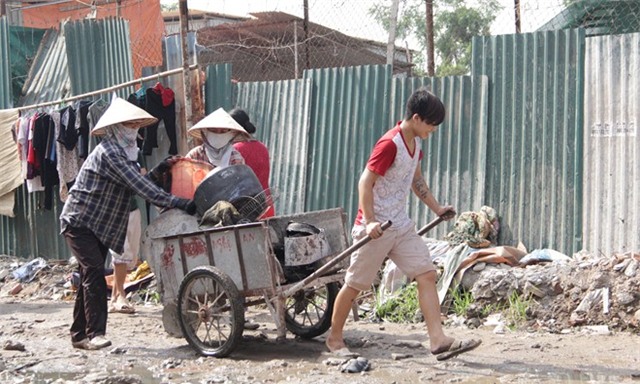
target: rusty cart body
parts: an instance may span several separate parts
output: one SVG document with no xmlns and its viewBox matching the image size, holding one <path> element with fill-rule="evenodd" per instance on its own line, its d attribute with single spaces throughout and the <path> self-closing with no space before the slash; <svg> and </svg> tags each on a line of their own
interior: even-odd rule
<svg viewBox="0 0 640 384">
<path fill-rule="evenodd" d="M 303 338 L 313 338 L 329 330 L 334 301 L 343 277 L 342 267 L 349 253 L 344 211 L 340 208 L 270 218 L 259 222 L 221 227 L 200 227 L 196 218 L 176 209 L 163 212 L 146 228 L 142 243 L 142 251 L 155 273 L 163 307 L 163 324 L 166 331 L 173 336 L 186 338 L 190 345 L 202 355 L 220 357 L 228 356 L 241 340 L 244 327 L 244 309 L 250 305 L 266 304 L 273 316 L 279 338 L 285 338 L 287 330 Z M 276 257 L 277 251 L 292 246 L 286 242 L 286 229 L 290 222 L 308 223 L 323 230 L 322 257 L 305 265 L 307 273 L 297 278 L 286 277 L 288 265 Z M 309 250 L 299 244 L 293 247 L 293 251 L 299 250 L 300 255 L 292 255 L 300 264 Z"/>
</svg>

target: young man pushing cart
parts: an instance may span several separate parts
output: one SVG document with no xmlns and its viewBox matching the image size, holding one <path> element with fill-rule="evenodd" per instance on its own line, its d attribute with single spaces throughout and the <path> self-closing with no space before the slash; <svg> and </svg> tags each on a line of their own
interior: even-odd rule
<svg viewBox="0 0 640 384">
<path fill-rule="evenodd" d="M 368 235 L 373 239 L 351 255 L 351 262 L 345 277 L 345 282 L 335 301 L 330 332 L 326 339 L 326 345 L 330 351 L 340 355 L 351 355 L 343 339 L 343 329 L 353 302 L 362 290 L 369 289 L 384 259 L 388 257 L 410 278 L 417 282 L 419 304 L 427 325 L 431 352 L 441 361 L 476 348 L 481 344 L 481 340 L 457 340 L 444 333 L 440 319 L 440 307 L 436 288 L 437 274 L 429 256 L 428 249 L 415 229 L 415 224 L 407 215 L 406 204 L 410 189 L 437 215 L 446 220 L 453 218 L 455 214 L 453 207 L 440 205 L 429 189 L 423 177 L 420 164 L 423 155 L 420 144 L 431 135 L 444 120 L 445 110 L 442 101 L 422 87 L 412 94 L 407 103 L 404 119 L 381 137 L 375 145 L 358 183 L 359 209 L 352 231 L 354 242 Z M 391 227 L 384 232 L 380 224 L 388 220 L 392 222 Z"/>
</svg>

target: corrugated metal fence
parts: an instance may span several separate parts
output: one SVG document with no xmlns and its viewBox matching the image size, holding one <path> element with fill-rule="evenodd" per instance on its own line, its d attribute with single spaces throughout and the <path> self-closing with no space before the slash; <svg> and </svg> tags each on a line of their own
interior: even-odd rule
<svg viewBox="0 0 640 384">
<path fill-rule="evenodd" d="M 72 95 L 77 95 L 133 80 L 133 67 L 131 53 L 128 21 L 123 19 L 108 18 L 100 20 L 86 19 L 64 24 L 64 34 L 68 64 L 68 68 L 71 84 Z M 126 99 L 133 91 L 133 86 L 116 90 L 118 96 Z"/>
<path fill-rule="evenodd" d="M 343 206 L 351 221 L 358 209 L 357 183 L 372 148 L 379 137 L 403 117 L 405 103 L 411 92 L 421 86 L 426 86 L 443 99 L 449 113 L 447 119 L 434 137 L 430 138 L 425 146 L 426 156 L 424 171 L 428 182 L 439 200 L 455 205 L 459 210 L 477 210 L 481 207 L 484 191 L 485 152 L 487 125 L 488 82 L 486 77 L 471 77 L 392 79 L 389 66 L 365 66 L 315 70 L 306 72 L 303 80 L 237 83 L 237 98 L 232 104 L 246 109 L 259 128 L 256 136 L 270 148 L 272 169 L 271 186 L 278 190 L 280 197 L 276 204 L 278 215 Z M 414 198 L 410 204 L 410 210 L 418 225 L 426 224 L 430 214 L 421 202 Z M 442 225 L 432 235 L 442 235 L 447 231 L 448 225 Z M 207 76 L 223 86 L 230 83 L 218 77 Z M 219 106 L 207 100 L 207 111 Z M 210 66 L 207 74 L 221 73 Z"/>
<path fill-rule="evenodd" d="M 308 169 L 305 211 L 337 207 L 343 207 L 348 215 L 355 216 L 357 209 L 357 182 L 375 142 L 388 128 L 390 99 L 391 95 L 391 68 L 387 66 L 363 66 L 357 67 L 319 69 L 305 72 L 303 77 L 313 81 L 312 105 L 308 159 Z"/>
<path fill-rule="evenodd" d="M 271 160 L 270 186 L 275 190 L 277 214 L 303 212 L 308 190 L 307 185 L 308 151 L 309 131 L 311 104 L 310 100 L 311 88 L 311 80 L 283 80 L 270 82 L 255 82 L 239 83 L 235 105 L 251 113 L 252 119 L 257 127 L 256 136 L 268 146 Z"/>
<path fill-rule="evenodd" d="M 551 248 L 569 254 L 582 249 L 582 139 L 584 64 L 584 30 L 562 30 L 527 34 L 478 37 L 473 39 L 472 74 L 489 76 L 489 125 L 487 147 L 486 204 L 495 208 L 501 217 L 500 242 L 513 245 L 521 240 L 528 249 Z"/>
<path fill-rule="evenodd" d="M 208 113 L 219 106 L 246 108 L 258 127 L 257 136 L 272 150 L 272 185 L 282 193 L 277 205 L 280 214 L 342 206 L 352 219 L 357 207 L 357 182 L 372 147 L 379 136 L 403 116 L 406 97 L 418 86 L 426 85 L 444 100 L 448 112 L 446 121 L 424 146 L 423 170 L 435 196 L 443 203 L 450 203 L 460 211 L 477 210 L 483 205 L 493 206 L 501 217 L 501 243 L 512 244 L 522 241 L 529 249 L 552 248 L 568 254 L 582 249 L 584 232 L 586 247 L 608 252 L 621 248 L 634 249 L 638 246 L 637 217 L 634 209 L 640 201 L 640 194 L 632 192 L 631 199 L 623 195 L 637 179 L 637 110 L 639 37 L 600 37 L 590 43 L 589 72 L 585 75 L 585 39 L 583 30 L 562 31 L 474 38 L 472 76 L 432 79 L 426 78 L 392 79 L 389 67 L 380 66 L 322 69 L 305 72 L 303 80 L 231 84 L 229 64 L 207 68 L 206 105 Z M 414 200 L 408 205 L 419 226 L 427 221 L 430 214 Z M 21 232 L 18 239 L 32 239 L 42 227 L 37 217 L 28 217 L 31 232 Z M 585 76 L 590 83 L 587 114 L 583 106 Z M 432 235 L 440 237 L 448 228 L 442 225 Z M 588 189 L 583 193 L 583 171 Z M 29 208 L 28 213 L 38 215 L 38 211 Z M 583 227 L 583 198 L 586 206 Z M 602 131 L 609 124 L 613 131 Z M 603 224 L 606 232 L 597 232 Z M 28 226 L 16 218 L 15 223 Z"/>
<path fill-rule="evenodd" d="M 640 34 L 603 36 L 588 38 L 585 75 L 584 174 L 584 246 L 592 252 L 608 255 L 614 252 L 638 251 L 640 244 L 640 142 L 638 135 L 638 126 L 640 119 Z"/>
</svg>

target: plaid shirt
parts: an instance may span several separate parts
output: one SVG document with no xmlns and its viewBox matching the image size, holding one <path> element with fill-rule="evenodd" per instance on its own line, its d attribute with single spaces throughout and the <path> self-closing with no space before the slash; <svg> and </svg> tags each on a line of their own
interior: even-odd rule
<svg viewBox="0 0 640 384">
<path fill-rule="evenodd" d="M 157 186 L 147 177 L 141 175 L 135 161 L 129 161 L 123 149 L 115 142 L 107 139 L 102 141 L 88 156 L 78 174 L 60 216 L 61 231 L 63 234 L 68 224 L 75 227 L 85 227 L 91 230 L 101 242 L 118 254 L 122 253 L 125 240 L 128 221 L 130 199 L 133 191 L 154 205 L 172 208 L 177 206 L 182 200 L 166 192 Z"/>
<path fill-rule="evenodd" d="M 185 157 L 194 160 L 201 161 L 206 163 L 211 164 L 206 153 L 204 145 L 201 145 L 196 147 L 189 151 Z M 234 148 L 232 151 L 229 165 L 245 164 L 245 160 L 241 154 Z"/>
</svg>

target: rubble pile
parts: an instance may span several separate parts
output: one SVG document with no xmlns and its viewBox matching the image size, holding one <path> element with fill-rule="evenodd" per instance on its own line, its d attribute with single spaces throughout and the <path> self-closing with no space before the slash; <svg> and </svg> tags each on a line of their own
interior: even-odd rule
<svg viewBox="0 0 640 384">
<path fill-rule="evenodd" d="M 616 254 L 610 257 L 598 257 L 580 252 L 567 262 L 550 262 L 518 267 L 513 267 L 506 264 L 491 264 L 479 263 L 465 272 L 460 283 L 461 287 L 472 294 L 477 314 L 467 317 L 486 317 L 487 313 L 480 315 L 478 309 L 495 304 L 505 303 L 515 293 L 530 300 L 530 306 L 527 310 L 528 323 L 531 328 L 553 332 L 577 326 L 607 325 L 610 329 L 640 332 L 640 254 Z M 49 260 L 43 265 L 38 259 L 30 261 L 0 254 L 0 296 L 9 296 L 19 300 L 74 300 L 72 277 L 77 266 L 65 260 Z M 26 268 L 27 263 L 38 268 Z"/>
<path fill-rule="evenodd" d="M 530 265 L 525 268 L 511 267 L 505 264 L 487 264 L 468 270 L 462 278 L 461 286 L 472 293 L 473 298 L 479 306 L 503 302 L 515 292 L 519 295 L 531 299 L 531 306 L 527 313 L 530 325 L 536 328 L 556 332 L 574 326 L 607 325 L 610 329 L 640 331 L 640 255 L 631 253 L 617 254 L 610 257 L 599 257 L 579 252 L 569 261 Z"/>
<path fill-rule="evenodd" d="M 41 299 L 64 300 L 73 300 L 74 290 L 71 277 L 78 266 L 65 260 L 46 260 L 39 258 L 29 261 L 6 255 L 0 255 L 0 296 L 13 296 L 17 298 L 37 300 Z"/>
</svg>

